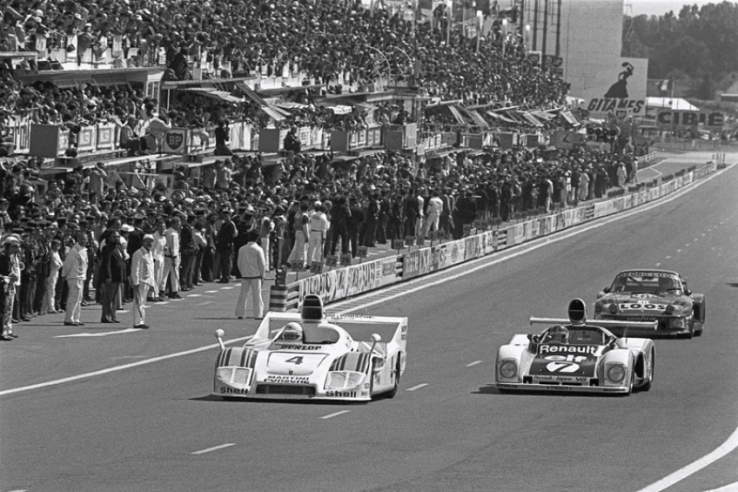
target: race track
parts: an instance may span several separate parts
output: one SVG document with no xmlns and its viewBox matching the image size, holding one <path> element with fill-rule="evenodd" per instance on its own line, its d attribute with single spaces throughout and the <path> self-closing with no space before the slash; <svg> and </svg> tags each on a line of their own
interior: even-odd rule
<svg viewBox="0 0 738 492">
<path fill-rule="evenodd" d="M 563 233 L 443 273 L 445 280 L 421 289 L 438 278 L 415 281 L 416 293 L 389 296 L 384 302 L 353 313 L 409 316 L 408 365 L 398 397 L 362 405 L 249 402 L 225 402 L 210 396 L 216 350 L 212 331 L 223 327 L 227 340 L 252 334 L 256 325 L 232 317 L 239 287 L 208 284 L 186 301 L 153 306 L 148 313 L 152 330 L 98 336 L 111 331 L 98 325 L 72 328 L 46 322 L 20 324 L 20 339 L 0 347 L 0 492 L 19 491 L 434 491 L 639 491 L 706 456 L 726 441 L 738 424 L 738 171 L 735 166 L 648 211 Z M 529 332 L 528 316 L 565 316 L 566 303 L 575 296 L 593 302 L 596 292 L 610 283 L 617 269 L 636 266 L 676 269 L 688 278 L 692 289 L 707 295 L 707 321 L 703 338 L 656 341 L 656 378 L 652 390 L 622 397 L 499 394 L 492 386 L 495 351 L 516 332 Z M 738 481 L 738 451 L 734 450 L 666 487 L 653 486 L 648 491 L 709 491 Z M 676 166 L 705 162 L 710 154 L 684 154 L 665 163 Z M 83 313 L 83 322 L 99 316 L 99 306 Z M 70 381 L 52 386 L 44 383 L 65 378 Z M 82 332 L 89 336 L 56 338 Z"/>
</svg>

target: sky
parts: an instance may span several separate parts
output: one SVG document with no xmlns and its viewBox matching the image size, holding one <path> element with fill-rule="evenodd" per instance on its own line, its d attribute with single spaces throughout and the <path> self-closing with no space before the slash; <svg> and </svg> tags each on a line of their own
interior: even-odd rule
<svg viewBox="0 0 738 492">
<path fill-rule="evenodd" d="M 677 14 L 684 5 L 696 5 L 701 6 L 710 3 L 721 3 L 723 0 L 624 0 L 625 8 L 625 13 L 633 16 L 644 15 L 663 15 L 670 10 Z M 631 10 L 632 14 L 628 11 Z"/>
</svg>

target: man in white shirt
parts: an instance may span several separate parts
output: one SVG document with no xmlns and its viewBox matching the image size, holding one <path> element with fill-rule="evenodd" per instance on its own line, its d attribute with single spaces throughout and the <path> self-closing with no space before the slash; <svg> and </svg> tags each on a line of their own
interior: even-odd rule
<svg viewBox="0 0 738 492">
<path fill-rule="evenodd" d="M 152 249 L 152 253 L 154 261 L 154 273 L 155 281 L 153 289 L 153 302 L 159 302 L 165 301 L 160 293 L 165 290 L 164 277 L 163 277 L 165 258 L 165 251 L 167 247 L 166 226 L 163 220 L 160 219 L 156 225 L 156 230 L 153 234 L 154 240 L 154 244 Z"/>
<path fill-rule="evenodd" d="M 170 220 L 170 226 L 166 231 L 165 235 L 167 240 L 167 243 L 164 254 L 164 266 L 162 280 L 165 287 L 169 281 L 170 292 L 168 297 L 171 299 L 181 299 L 179 292 L 180 288 L 179 275 L 180 256 L 179 237 L 179 231 L 181 227 L 181 220 L 177 215 Z"/>
<path fill-rule="evenodd" d="M 86 277 L 88 265 L 88 259 L 86 246 L 87 242 L 87 235 L 82 232 L 77 232 L 75 244 L 66 255 L 62 269 L 62 277 L 66 279 L 69 291 L 66 304 L 64 325 L 71 326 L 82 326 L 85 324 L 80 321 L 82 297 L 83 297 L 83 285 Z"/>
<path fill-rule="evenodd" d="M 142 247 L 137 250 L 132 257 L 131 270 L 131 282 L 134 294 L 133 310 L 134 320 L 134 328 L 146 329 L 150 327 L 145 322 L 145 317 L 144 304 L 147 298 L 149 289 L 155 286 L 154 265 L 154 260 L 152 250 L 154 243 L 154 235 L 146 234 L 143 238 Z"/>
<path fill-rule="evenodd" d="M 263 313 L 264 307 L 261 292 L 262 286 L 262 281 L 265 274 L 265 258 L 264 251 L 258 243 L 260 233 L 255 230 L 247 232 L 247 244 L 241 247 L 238 252 L 237 265 L 242 278 L 240 295 L 236 307 L 235 314 L 237 318 L 242 319 L 245 315 L 247 299 L 249 290 L 251 289 L 254 318 L 259 319 L 263 317 Z"/>
<path fill-rule="evenodd" d="M 438 191 L 434 190 L 429 201 L 428 216 L 425 221 L 422 237 L 426 238 L 429 232 L 438 230 L 441 213 L 443 212 L 444 207 L 443 202 L 439 195 Z"/>
<path fill-rule="evenodd" d="M 310 226 L 307 260 L 308 267 L 312 261 L 322 262 L 323 244 L 330 226 L 327 216 L 324 212 L 324 208 L 320 201 L 316 201 L 314 205 L 314 211 L 309 220 Z"/>
</svg>

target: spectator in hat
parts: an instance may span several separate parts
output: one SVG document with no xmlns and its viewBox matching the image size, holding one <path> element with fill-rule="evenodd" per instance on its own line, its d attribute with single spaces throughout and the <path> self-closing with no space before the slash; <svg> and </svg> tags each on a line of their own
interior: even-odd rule
<svg viewBox="0 0 738 492">
<path fill-rule="evenodd" d="M 261 292 L 263 279 L 265 275 L 265 269 L 266 263 L 264 251 L 258 243 L 260 234 L 257 230 L 252 230 L 248 232 L 247 244 L 241 247 L 238 252 L 238 267 L 241 277 L 241 289 L 238 301 L 236 307 L 235 314 L 238 319 L 243 319 L 245 314 L 249 290 L 252 292 L 252 307 L 255 320 L 263 318 L 263 311 L 264 307 Z"/>
<path fill-rule="evenodd" d="M 87 240 L 87 235 L 78 231 L 75 235 L 76 242 L 65 257 L 61 275 L 67 282 L 68 290 L 67 301 L 65 311 L 65 320 L 64 324 L 68 326 L 82 326 L 85 324 L 80 321 L 83 286 L 87 271 L 88 261 L 86 246 Z"/>
<path fill-rule="evenodd" d="M 2 332 L 0 335 L 0 340 L 5 341 L 11 341 L 18 336 L 13 333 L 13 325 L 12 320 L 13 306 L 16 294 L 16 290 L 20 283 L 21 274 L 20 265 L 18 254 L 21 244 L 20 238 L 16 235 L 11 234 L 2 239 L 2 244 L 3 248 L 0 254 L 0 283 L 2 283 L 2 290 L 0 291 L 2 312 Z"/>
<path fill-rule="evenodd" d="M 149 328 L 145 321 L 145 306 L 144 304 L 148 297 L 148 291 L 155 286 L 156 282 L 154 274 L 154 260 L 152 252 L 155 240 L 153 235 L 147 233 L 142 240 L 142 246 L 134 252 L 132 259 L 131 276 L 131 281 L 134 292 L 133 306 L 134 328 L 145 329 Z"/>
</svg>

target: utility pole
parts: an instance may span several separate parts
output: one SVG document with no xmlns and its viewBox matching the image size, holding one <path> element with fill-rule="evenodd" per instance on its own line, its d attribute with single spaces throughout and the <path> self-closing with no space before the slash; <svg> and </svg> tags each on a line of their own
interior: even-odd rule
<svg viewBox="0 0 738 492">
<path fill-rule="evenodd" d="M 542 53 L 543 57 L 546 55 L 547 47 L 548 25 L 549 9 L 549 0 L 544 0 L 543 27 Z"/>
<path fill-rule="evenodd" d="M 561 45 L 560 41 L 561 31 L 561 20 L 562 0 L 558 0 L 557 5 L 557 14 L 556 35 L 555 57 L 560 57 Z"/>
<path fill-rule="evenodd" d="M 534 10 L 533 33 L 533 50 L 537 50 L 537 44 L 538 22 L 539 0 L 534 0 Z"/>
</svg>

